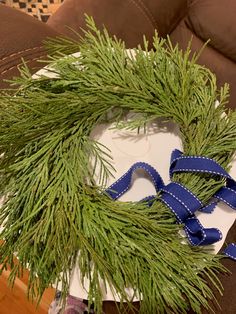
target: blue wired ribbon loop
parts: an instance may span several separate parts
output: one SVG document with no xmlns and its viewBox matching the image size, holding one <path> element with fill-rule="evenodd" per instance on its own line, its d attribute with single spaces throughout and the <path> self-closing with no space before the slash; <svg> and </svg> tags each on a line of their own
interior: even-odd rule
<svg viewBox="0 0 236 314">
<path fill-rule="evenodd" d="M 160 192 L 160 200 L 168 206 L 175 215 L 178 222 L 183 224 L 185 232 L 190 243 L 195 246 L 212 244 L 222 239 L 222 234 L 218 228 L 204 228 L 195 214 L 196 210 L 208 213 L 212 213 L 218 201 L 222 201 L 232 208 L 236 210 L 236 183 L 233 179 L 217 162 L 212 159 L 200 156 L 184 156 L 182 152 L 178 150 L 173 150 L 171 157 L 169 175 L 171 181 L 174 173 L 189 172 L 198 172 L 210 174 L 215 176 L 219 176 L 226 179 L 226 184 L 213 195 L 213 200 L 205 207 L 200 200 L 191 191 L 181 184 L 173 181 L 165 185 L 159 173 L 150 165 L 144 162 L 136 162 L 126 173 L 110 186 L 106 189 L 105 193 L 115 200 L 119 198 L 130 189 L 132 182 L 132 174 L 138 169 L 143 169 L 150 177 L 154 185 L 156 192 Z M 224 253 L 229 257 L 236 260 L 236 244 L 231 244 L 225 249 Z M 146 201 L 150 206 L 155 199 L 155 195 L 150 195 L 141 201 Z"/>
</svg>

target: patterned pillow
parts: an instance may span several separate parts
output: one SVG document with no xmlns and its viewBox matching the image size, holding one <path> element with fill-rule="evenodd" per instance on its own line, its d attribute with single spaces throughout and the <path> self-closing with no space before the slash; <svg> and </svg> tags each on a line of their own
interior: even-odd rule
<svg viewBox="0 0 236 314">
<path fill-rule="evenodd" d="M 44 22 L 46 22 L 51 15 L 58 9 L 63 0 L 0 0 L 0 3 L 5 4 L 12 7 L 20 10 Z"/>
</svg>

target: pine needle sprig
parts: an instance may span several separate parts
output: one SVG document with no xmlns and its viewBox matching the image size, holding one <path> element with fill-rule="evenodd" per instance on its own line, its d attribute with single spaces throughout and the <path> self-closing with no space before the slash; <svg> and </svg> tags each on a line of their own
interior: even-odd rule
<svg viewBox="0 0 236 314">
<path fill-rule="evenodd" d="M 102 312 L 102 296 L 101 281 L 121 298 L 121 303 L 126 302 L 132 307 L 125 292 L 127 287 L 133 287 L 135 297 L 142 299 L 140 313 L 187 313 L 190 307 L 197 313 L 201 313 L 201 306 L 209 309 L 208 300 L 215 297 L 207 283 L 207 277 L 220 291 L 221 287 L 216 275 L 218 271 L 226 271 L 219 261 L 221 257 L 212 255 L 211 248 L 197 248 L 189 246 L 180 234 L 181 226 L 177 224 L 174 216 L 160 200 L 158 195 L 150 209 L 142 202 L 114 202 L 102 191 L 113 171 L 111 152 L 90 136 L 95 126 L 105 122 L 115 122 L 115 127 L 133 129 L 145 127 L 149 122 L 160 118 L 173 121 L 178 125 L 183 144 L 183 150 L 185 155 L 200 155 L 213 158 L 228 171 L 236 148 L 236 113 L 224 110 L 228 95 L 228 85 L 217 90 L 215 77 L 208 69 L 196 64 L 197 55 L 190 59 L 190 46 L 185 53 L 155 35 L 153 41 L 154 49 L 148 50 L 148 42 L 144 38 L 144 49 L 139 47 L 131 51 L 125 49 L 124 43 L 115 38 L 110 38 L 106 30 L 99 31 L 91 18 L 87 18 L 88 30 L 79 42 L 67 39 L 52 40 L 48 45 L 53 51 L 48 70 L 56 76 L 52 78 L 44 76 L 33 79 L 28 75 L 27 69 L 22 70 L 22 76 L 14 82 L 21 85 L 14 95 L 3 92 L 0 96 L 0 152 L 1 194 L 8 196 L 0 212 L 0 225 L 5 226 L 0 236 L 4 241 L 0 247 L 0 263 L 3 269 L 9 263 L 12 269 L 10 277 L 11 284 L 22 273 L 24 268 L 29 268 L 30 272 L 28 291 L 30 297 L 40 299 L 45 288 L 53 284 L 61 285 L 64 301 L 69 289 L 71 273 L 75 267 L 79 267 L 83 280 L 88 277 L 90 284 L 88 293 L 89 304 L 94 303 L 97 313 Z M 217 189 L 224 184 L 224 180 L 204 174 L 175 174 L 173 179 L 185 185 L 205 203 Z M 126 123 L 125 117 L 128 111 L 132 113 L 132 119 Z M 75 56 L 65 55 L 79 50 L 80 54 Z M 13 262 L 16 254 L 19 262 Z M 97 173 L 101 176 L 96 180 Z"/>
</svg>

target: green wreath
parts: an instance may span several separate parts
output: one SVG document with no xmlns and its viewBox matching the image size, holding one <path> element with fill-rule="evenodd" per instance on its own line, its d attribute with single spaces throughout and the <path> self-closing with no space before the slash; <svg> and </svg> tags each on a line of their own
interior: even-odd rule
<svg viewBox="0 0 236 314">
<path fill-rule="evenodd" d="M 21 70 L 22 76 L 13 82 L 20 85 L 12 98 L 12 92 L 4 91 L 0 97 L 0 144 L 1 194 L 7 196 L 0 212 L 0 225 L 5 226 L 0 236 L 4 240 L 0 248 L 0 262 L 3 268 L 10 263 L 11 269 L 10 280 L 13 284 L 16 276 L 20 276 L 24 268 L 30 268 L 28 291 L 30 297 L 41 297 L 45 288 L 61 281 L 63 296 L 68 294 L 71 270 L 78 265 L 83 276 L 90 279 L 89 302 L 94 302 L 97 313 L 101 313 L 102 297 L 99 280 L 103 280 L 111 286 L 123 302 L 128 300 L 125 291 L 125 287 L 133 287 L 136 296 L 142 299 L 140 312 L 145 313 L 186 313 L 190 307 L 197 313 L 201 313 L 201 305 L 209 309 L 208 300 L 215 297 L 207 283 L 207 279 L 220 289 L 216 273 L 223 270 L 218 256 L 212 255 L 210 249 L 197 248 L 183 243 L 183 237 L 178 233 L 182 226 L 178 225 L 172 212 L 157 198 L 149 209 L 141 202 L 115 202 L 103 193 L 104 184 L 111 173 L 110 155 L 106 148 L 90 138 L 90 134 L 95 126 L 105 121 L 115 122 L 118 128 L 139 128 L 159 117 L 174 121 L 179 126 L 185 155 L 200 155 L 212 158 L 228 171 L 236 146 L 236 113 L 224 110 L 228 95 L 228 85 L 217 90 L 215 77 L 209 70 L 195 63 L 198 56 L 190 57 L 190 48 L 184 53 L 168 41 L 160 39 L 155 35 L 152 49 L 148 49 L 148 43 L 144 39 L 144 48 L 135 48 L 135 56 L 126 52 L 124 43 L 97 30 L 92 19 L 87 18 L 89 30 L 79 42 L 67 39 L 57 39 L 49 43 L 52 55 L 51 66 L 57 74 L 56 78 L 40 77 L 33 80 L 26 66 Z M 205 203 L 225 182 L 220 178 L 198 173 L 174 174 L 174 180 L 183 184 Z M 125 125 L 121 118 L 129 111 L 143 114 Z M 100 185 L 95 184 L 94 171 L 91 167 L 91 158 L 96 161 L 94 167 L 100 170 Z M 63 56 L 80 50 L 80 57 Z M 18 262 L 14 259 L 16 251 Z M 220 105 L 215 105 L 217 99 Z"/>
</svg>

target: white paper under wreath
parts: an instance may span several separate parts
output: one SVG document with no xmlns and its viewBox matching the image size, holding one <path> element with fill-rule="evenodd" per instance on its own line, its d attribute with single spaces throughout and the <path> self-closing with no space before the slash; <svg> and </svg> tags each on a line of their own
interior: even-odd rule
<svg viewBox="0 0 236 314">
<path fill-rule="evenodd" d="M 26 68 L 22 69 L 22 77 L 15 81 L 21 85 L 14 96 L 2 93 L 0 99 L 0 139 L 2 156 L 0 166 L 2 176 L 1 191 L 9 196 L 0 212 L 0 222 L 4 227 L 0 237 L 5 240 L 0 248 L 0 263 L 12 265 L 11 282 L 26 267 L 30 268 L 29 296 L 41 296 L 45 288 L 55 283 L 60 284 L 64 297 L 69 292 L 77 296 L 86 297 L 95 304 L 95 310 L 100 314 L 103 299 L 114 299 L 128 302 L 133 291 L 132 299 L 142 299 L 140 313 L 186 313 L 191 308 L 197 313 L 201 313 L 201 306 L 208 307 L 208 300 L 214 296 L 207 284 L 207 279 L 217 285 L 217 271 L 223 270 L 218 257 L 213 255 L 214 249 L 193 247 L 184 242 L 174 215 L 159 199 L 159 193 L 151 207 L 139 200 L 154 191 L 146 178 L 138 178 L 131 189 L 121 201 L 112 201 L 103 190 L 124 172 L 134 161 L 147 161 L 159 171 L 167 184 L 170 152 L 174 148 L 181 148 L 185 155 L 203 156 L 213 159 L 228 171 L 236 148 L 236 115 L 232 112 L 225 113 L 224 105 L 228 96 L 227 86 L 217 90 L 214 76 L 206 69 L 196 64 L 189 51 L 184 53 L 155 36 L 153 44 L 155 50 L 148 50 L 146 42 L 144 51 L 139 47 L 134 54 L 127 53 L 124 44 L 97 30 L 90 18 L 87 23 L 90 29 L 80 43 L 64 39 L 56 40 L 50 44 L 54 51 L 72 53 L 79 50 L 80 55 L 62 58 L 62 54 L 52 59 L 52 65 L 57 76 L 32 79 Z M 180 173 L 173 176 L 174 181 L 182 183 L 205 204 L 226 181 L 220 177 L 199 173 Z M 225 236 L 235 217 L 234 213 L 220 204 L 211 216 L 202 214 L 200 218 L 204 226 L 219 227 Z M 73 273 L 75 269 L 80 270 L 85 290 L 78 290 L 78 282 Z M 17 252 L 18 263 L 14 263 L 14 253 Z M 215 252 L 219 250 L 223 240 L 215 248 Z M 127 120 L 127 113 L 132 114 L 132 119 Z M 108 129 L 111 122 L 115 129 Z"/>
</svg>

